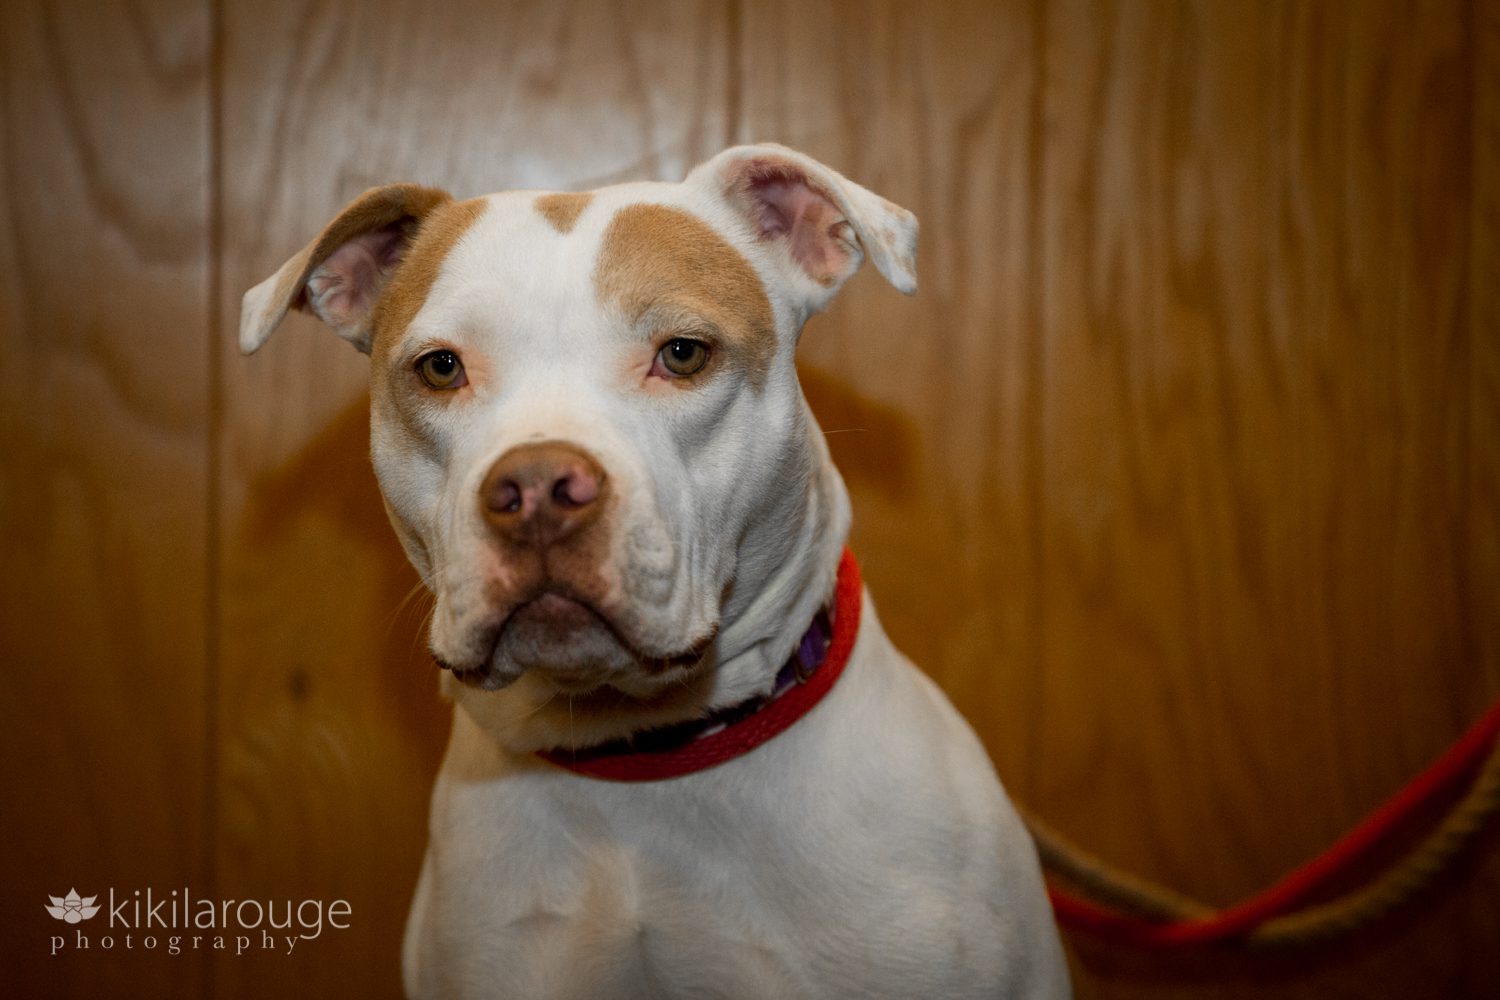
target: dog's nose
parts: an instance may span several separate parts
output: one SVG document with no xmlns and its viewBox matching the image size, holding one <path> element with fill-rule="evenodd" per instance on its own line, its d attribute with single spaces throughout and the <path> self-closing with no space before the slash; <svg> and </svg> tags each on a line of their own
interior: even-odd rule
<svg viewBox="0 0 1500 1000">
<path fill-rule="evenodd" d="M 578 531 L 598 516 L 605 488 L 605 474 L 596 461 L 580 448 L 559 441 L 516 446 L 498 458 L 486 475 L 479 494 L 483 516 L 499 535 L 515 544 L 539 548 L 548 546 Z"/>
</svg>

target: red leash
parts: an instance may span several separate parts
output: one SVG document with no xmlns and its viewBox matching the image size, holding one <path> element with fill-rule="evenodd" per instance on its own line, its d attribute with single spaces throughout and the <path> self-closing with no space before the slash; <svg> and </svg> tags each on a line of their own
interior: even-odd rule
<svg viewBox="0 0 1500 1000">
<path fill-rule="evenodd" d="M 858 566 L 852 553 L 846 547 L 839 564 L 834 602 L 831 639 L 824 659 L 806 680 L 792 687 L 745 718 L 675 749 L 663 751 L 623 751 L 618 753 L 592 754 L 587 751 L 550 750 L 537 755 L 556 765 L 586 776 L 618 781 L 642 781 L 663 780 L 707 769 L 750 751 L 787 729 L 815 706 L 834 685 L 848 661 L 858 633 L 862 600 L 862 586 Z"/>
<path fill-rule="evenodd" d="M 1272 886 L 1246 900 L 1201 919 L 1163 921 L 1119 911 L 1049 885 L 1049 892 L 1056 914 L 1062 922 L 1118 942 L 1157 947 L 1172 947 L 1215 943 L 1246 936 L 1271 919 L 1288 914 L 1362 862 L 1389 840 L 1392 834 L 1439 799 L 1452 794 L 1484 760 L 1500 738 L 1500 702 L 1496 703 L 1433 764 L 1364 818 L 1354 829 L 1323 853 L 1299 867 Z"/>
</svg>

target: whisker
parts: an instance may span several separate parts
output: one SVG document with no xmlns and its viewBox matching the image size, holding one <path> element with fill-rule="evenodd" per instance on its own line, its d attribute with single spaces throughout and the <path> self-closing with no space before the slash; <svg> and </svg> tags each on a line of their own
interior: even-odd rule
<svg viewBox="0 0 1500 1000">
<path fill-rule="evenodd" d="M 542 702 L 524 714 L 521 719 L 528 719 L 541 711 L 553 702 L 561 691 L 555 688 L 550 696 Z"/>
<path fill-rule="evenodd" d="M 417 596 L 423 589 L 427 589 L 427 582 L 419 578 L 416 584 L 414 584 L 398 604 L 394 613 L 399 614 L 401 610 Z"/>
<path fill-rule="evenodd" d="M 414 651 L 417 646 L 430 631 L 430 626 L 436 611 L 436 601 L 434 597 L 418 626 L 413 632 L 411 636 L 409 651 Z"/>
<path fill-rule="evenodd" d="M 386 625 L 384 636 L 384 640 L 389 640 L 396 625 L 410 605 L 421 598 L 423 584 L 419 583 L 402 600 L 393 611 Z M 418 631 L 422 631 L 431 619 L 436 607 L 436 598 L 428 591 L 425 595 L 430 602 L 428 609 L 425 613 Z"/>
</svg>

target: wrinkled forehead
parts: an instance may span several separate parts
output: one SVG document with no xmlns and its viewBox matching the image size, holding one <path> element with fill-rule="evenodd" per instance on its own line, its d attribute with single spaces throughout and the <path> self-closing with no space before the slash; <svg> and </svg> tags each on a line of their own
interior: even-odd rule
<svg viewBox="0 0 1500 1000">
<path fill-rule="evenodd" d="M 680 184 L 635 183 L 579 193 L 505 192 L 443 206 L 426 221 L 383 297 L 377 320 L 376 354 L 389 354 L 411 331 L 444 321 L 441 313 L 473 305 L 489 293 L 561 320 L 606 316 L 630 325 L 653 320 L 672 324 L 687 316 L 760 346 L 758 353 L 768 355 L 774 344 L 775 316 L 766 281 L 752 259 L 757 255 L 753 237 L 727 208 Z"/>
</svg>

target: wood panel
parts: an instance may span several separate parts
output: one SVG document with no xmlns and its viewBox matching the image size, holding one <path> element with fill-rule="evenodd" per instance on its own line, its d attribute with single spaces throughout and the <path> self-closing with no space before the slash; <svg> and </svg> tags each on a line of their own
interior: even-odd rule
<svg viewBox="0 0 1500 1000">
<path fill-rule="evenodd" d="M 775 137 L 807 150 L 918 212 L 923 222 L 922 291 L 914 303 L 896 303 L 873 276 L 853 284 L 803 341 L 804 379 L 856 501 L 855 541 L 888 628 L 977 724 L 1013 793 L 1107 855 L 1171 883 L 1225 902 L 1266 883 L 1325 845 L 1446 745 L 1500 686 L 1493 662 L 1473 655 L 1492 641 L 1494 558 L 1470 552 L 1466 517 L 1495 507 L 1469 498 L 1471 341 L 1467 316 L 1472 55 L 1464 10 L 1262 8 L 1207 4 L 944 7 L 941 15 L 876 3 L 746 7 L 743 138 Z M 1220 992 L 1403 996 L 1425 980 L 1464 990 L 1500 974 L 1483 944 L 1497 917 L 1450 888 L 1413 915 L 1329 955 L 1229 963 L 1085 951 L 1079 989 L 1090 996 Z M 1423 953 L 1419 963 L 1384 958 L 1394 937 Z M 1495 863 L 1470 875 L 1494 885 Z"/>
<path fill-rule="evenodd" d="M 800 349 L 804 386 L 854 498 L 853 542 L 887 629 L 959 702 L 985 720 L 984 735 L 1007 783 L 1027 792 L 1035 759 L 1023 753 L 1039 719 L 1031 710 L 1038 657 L 1038 487 L 1039 346 L 1033 317 L 1033 194 L 1036 18 L 1025 5 L 955 4 L 927 12 L 902 3 L 746 5 L 740 139 L 774 139 L 804 150 L 919 215 L 919 294 L 905 300 L 868 267 L 806 331 Z"/>
<path fill-rule="evenodd" d="M 1497 673 L 1474 669 L 1483 617 L 1465 613 L 1466 601 L 1494 602 L 1468 573 L 1465 472 L 1470 459 L 1472 340 L 1466 310 L 1471 201 L 1472 50 L 1463 6 L 1143 4 L 1077 2 L 1048 7 L 1045 37 L 1047 143 L 1042 221 L 1045 303 L 1043 664 L 1050 728 L 1040 749 L 1048 764 L 1036 805 L 1105 856 L 1206 898 L 1229 901 L 1268 882 L 1318 850 L 1423 766 L 1500 690 Z M 1394 997 L 1429 994 L 1435 984 L 1496 980 L 1497 913 L 1478 915 L 1451 899 L 1432 904 L 1425 929 L 1408 923 L 1397 962 L 1379 933 L 1322 964 L 1213 963 L 1154 963 L 1172 983 L 1132 983 L 1122 955 L 1092 956 L 1107 996 L 1201 991 L 1205 972 L 1223 992 Z M 1490 864 L 1476 893 L 1494 892 L 1499 866 Z"/>
<path fill-rule="evenodd" d="M 300 316 L 249 361 L 233 350 L 238 300 L 366 185 L 410 178 L 468 194 L 508 187 L 588 187 L 639 176 L 673 179 L 729 142 L 772 138 L 803 149 L 920 215 L 920 295 L 905 300 L 867 270 L 807 329 L 803 379 L 856 503 L 855 545 L 888 629 L 975 722 L 1015 797 L 1121 865 L 1220 902 L 1259 887 L 1318 850 L 1444 747 L 1500 689 L 1500 0 L 1328 4 L 1073 0 L 916 6 L 887 0 L 749 3 L 339 2 L 0 4 L 0 525 L 0 657 L 11 672 L 0 701 L 9 902 L 0 914 L 0 977 L 16 994 L 93 996 L 102 985 L 151 996 L 395 995 L 400 932 L 425 835 L 426 800 L 448 723 L 422 637 L 427 603 L 388 528 L 369 467 L 365 359 Z M 1282 958 L 1135 954 L 1076 941 L 1081 996 L 1486 996 L 1500 980 L 1500 853 L 1493 835 L 1420 903 L 1351 942 Z M 349 899 L 354 923 L 285 954 L 150 956 L 120 951 L 46 960 L 51 922 L 34 908 L 72 887 L 181 886 L 225 899 Z"/>
<path fill-rule="evenodd" d="M 164 0 L 160 3 L 71 5 L 19 2 L 0 5 L 0 426 L 0 659 L 5 667 L 0 728 L 0 788 L 4 788 L 5 904 L 0 909 L 0 979 L 11 996 L 96 996 L 101 983 L 130 984 L 144 996 L 196 997 L 204 986 L 205 955 L 127 949 L 122 933 L 111 951 L 102 951 L 103 916 L 76 927 L 55 923 L 42 911 L 48 896 L 181 888 L 208 891 L 206 790 L 206 519 L 209 374 L 206 329 L 209 290 L 207 23 L 198 6 Z M 48 956 L 50 935 L 63 933 L 72 946 L 81 931 L 93 941 L 89 951 Z"/>
<path fill-rule="evenodd" d="M 291 986 L 300 995 L 396 995 L 400 937 L 426 834 L 427 800 L 448 721 L 425 646 L 425 597 L 404 604 L 417 582 L 386 523 L 369 463 L 365 358 L 299 316 L 255 358 L 241 361 L 224 338 L 223 627 L 236 640 L 222 652 L 222 833 L 216 849 L 226 895 L 346 898 L 353 904 L 354 928 L 310 943 L 303 954 L 221 964 L 219 995 L 257 997 Z M 407 178 L 443 185 L 462 195 L 519 187 L 590 187 L 622 177 L 675 177 L 726 142 L 728 27 L 722 11 L 710 4 L 271 4 L 227 10 L 224 28 L 224 286 L 237 292 L 261 279 L 306 242 L 344 203 L 368 185 Z M 223 323 L 232 326 L 237 304 L 224 302 Z"/>
</svg>

